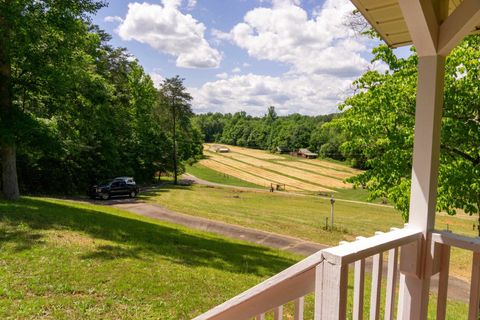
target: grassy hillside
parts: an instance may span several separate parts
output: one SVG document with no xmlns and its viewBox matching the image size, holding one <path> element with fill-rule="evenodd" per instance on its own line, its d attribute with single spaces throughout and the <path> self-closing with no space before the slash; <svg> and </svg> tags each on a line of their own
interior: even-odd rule
<svg viewBox="0 0 480 320">
<path fill-rule="evenodd" d="M 215 183 L 234 186 L 242 187 L 261 188 L 266 188 L 263 186 L 254 184 L 217 171 L 213 170 L 202 165 L 198 163 L 187 167 L 186 168 L 186 172 L 200 179 Z"/>
<path fill-rule="evenodd" d="M 0 319 L 190 319 L 295 263 L 299 257 L 264 248 L 193 231 L 141 217 L 108 207 L 37 198 L 24 198 L 18 202 L 0 201 Z M 466 318 L 466 304 L 450 301 L 448 319 Z M 306 299 L 306 318 L 312 318 L 312 295 Z M 292 319 L 292 304 L 286 307 L 286 319 Z M 366 291 L 370 285 L 367 279 Z M 430 314 L 434 314 L 432 304 Z M 351 295 L 349 301 L 351 311 Z"/>
<path fill-rule="evenodd" d="M 133 215 L 113 208 L 34 198 L 25 198 L 16 203 L 0 201 L 0 319 L 40 318 L 45 319 L 189 319 L 295 263 L 299 258 L 294 256 L 162 223 Z"/>
<path fill-rule="evenodd" d="M 330 218 L 330 212 L 331 204 L 328 198 L 294 195 L 283 193 L 257 192 L 195 185 L 188 187 L 180 187 L 166 186 L 158 191 L 149 194 L 148 201 L 156 202 L 172 210 L 188 214 L 248 227 L 292 236 L 329 245 L 335 245 L 342 240 L 352 241 L 357 236 L 371 236 L 377 231 L 388 231 L 392 227 L 403 227 L 403 222 L 399 213 L 390 207 L 364 203 L 337 200 L 335 204 L 335 231 L 325 230 L 326 218 Z M 473 218 L 463 215 L 453 217 L 438 215 L 436 224 L 438 229 L 443 229 L 447 227 L 454 232 L 472 236 L 476 235 L 472 228 Z M 471 253 L 466 251 L 454 249 L 452 253 L 452 272 L 459 276 L 466 277 L 471 273 Z"/>
</svg>

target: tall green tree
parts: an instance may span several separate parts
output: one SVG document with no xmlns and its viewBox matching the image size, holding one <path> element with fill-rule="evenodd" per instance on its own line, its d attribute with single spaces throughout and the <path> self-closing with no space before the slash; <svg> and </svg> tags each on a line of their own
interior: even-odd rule
<svg viewBox="0 0 480 320">
<path fill-rule="evenodd" d="M 386 63 L 390 69 L 385 74 L 370 70 L 355 82 L 356 94 L 346 100 L 342 108 L 346 111 L 343 116 L 333 122 L 343 129 L 347 141 L 341 146 L 345 150 L 354 150 L 367 160 L 366 164 L 370 169 L 351 180 L 369 187 L 372 197 L 387 197 L 392 200 L 397 208 L 401 210 L 405 219 L 408 217 L 413 143 L 417 73 L 417 56 L 414 51 L 410 57 L 403 59 L 397 58 L 387 46 L 382 45 L 374 49 L 374 59 Z M 446 67 L 444 112 L 442 121 L 441 146 L 437 210 L 455 214 L 459 209 L 471 214 L 478 214 L 480 223 L 480 51 L 480 36 L 469 36 L 447 58 Z"/>
<path fill-rule="evenodd" d="M 186 131 L 191 124 L 190 120 L 193 115 L 191 107 L 192 96 L 188 92 L 183 83 L 184 79 L 177 75 L 177 76 L 165 79 L 159 91 L 160 98 L 160 102 L 167 112 L 170 119 L 170 125 L 173 143 L 172 154 L 174 185 L 178 184 L 179 161 L 178 156 L 178 129 Z"/>
<path fill-rule="evenodd" d="M 34 120 L 36 115 L 47 116 L 63 102 L 59 98 L 53 104 L 49 100 L 56 95 L 60 96 L 71 89 L 71 69 L 76 65 L 74 60 L 77 56 L 78 48 L 83 42 L 83 38 L 88 37 L 87 23 L 88 15 L 94 13 L 104 5 L 101 1 L 89 0 L 64 1 L 46 0 L 41 1 L 33 0 L 5 0 L 0 3 L 0 139 L 2 170 L 2 191 L 4 196 L 9 199 L 15 199 L 19 198 L 19 192 L 16 163 L 18 145 L 22 135 L 31 124 L 29 120 Z"/>
</svg>

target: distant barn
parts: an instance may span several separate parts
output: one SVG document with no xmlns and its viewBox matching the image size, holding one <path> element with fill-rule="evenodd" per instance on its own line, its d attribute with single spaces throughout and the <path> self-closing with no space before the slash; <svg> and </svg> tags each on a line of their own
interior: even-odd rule
<svg viewBox="0 0 480 320">
<path fill-rule="evenodd" d="M 228 147 L 219 145 L 213 145 L 209 148 L 209 152 L 210 151 L 218 153 L 226 153 L 230 152 L 230 149 Z"/>
<path fill-rule="evenodd" d="M 302 148 L 295 152 L 296 157 L 297 156 L 302 157 L 310 159 L 314 159 L 318 157 L 318 154 L 311 151 L 305 148 Z"/>
</svg>

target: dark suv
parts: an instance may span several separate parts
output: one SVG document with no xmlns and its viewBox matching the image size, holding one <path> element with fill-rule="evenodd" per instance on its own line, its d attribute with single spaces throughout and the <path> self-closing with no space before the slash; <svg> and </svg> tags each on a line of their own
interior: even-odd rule
<svg viewBox="0 0 480 320">
<path fill-rule="evenodd" d="M 90 198 L 94 199 L 98 197 L 104 200 L 117 196 L 128 196 L 132 198 L 136 197 L 139 192 L 139 189 L 136 184 L 132 177 L 116 177 L 118 178 L 103 181 L 97 185 L 92 186 L 89 190 L 88 194 Z"/>
</svg>

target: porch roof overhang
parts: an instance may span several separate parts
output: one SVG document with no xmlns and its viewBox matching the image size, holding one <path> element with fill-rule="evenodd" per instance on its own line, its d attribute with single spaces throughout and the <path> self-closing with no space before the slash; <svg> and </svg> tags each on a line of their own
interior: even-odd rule
<svg viewBox="0 0 480 320">
<path fill-rule="evenodd" d="M 402 10 L 401 0 L 350 0 L 357 8 L 385 42 L 391 47 L 399 47 L 414 44 L 414 41 L 408 27 L 408 23 Z M 459 0 L 441 0 L 425 1 L 419 0 L 421 6 L 431 6 L 434 12 L 442 12 L 443 17 L 438 18 L 439 14 L 436 15 L 440 25 L 458 8 L 462 5 L 465 7 L 479 1 Z M 471 33 L 480 33 L 480 20 L 468 31 Z"/>
</svg>

